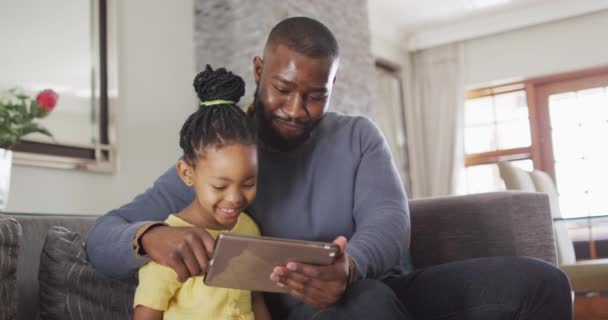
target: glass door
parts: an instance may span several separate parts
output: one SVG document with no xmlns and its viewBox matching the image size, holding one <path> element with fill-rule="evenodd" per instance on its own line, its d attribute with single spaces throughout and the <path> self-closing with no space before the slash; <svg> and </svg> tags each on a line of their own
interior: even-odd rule
<svg viewBox="0 0 608 320">
<path fill-rule="evenodd" d="M 537 106 L 541 125 L 539 129 L 541 157 L 543 169 L 553 175 L 559 194 L 560 209 L 564 217 L 608 215 L 608 125 L 608 75 L 604 74 L 553 82 L 537 87 Z"/>
</svg>

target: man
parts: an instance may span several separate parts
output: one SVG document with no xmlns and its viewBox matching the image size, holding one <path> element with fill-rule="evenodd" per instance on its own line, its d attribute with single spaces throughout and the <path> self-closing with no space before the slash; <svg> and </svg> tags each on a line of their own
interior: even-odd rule
<svg viewBox="0 0 608 320">
<path fill-rule="evenodd" d="M 270 277 L 279 285 L 289 288 L 289 295 L 266 295 L 269 308 L 276 319 L 290 318 L 402 319 L 571 319 L 571 303 L 567 278 L 554 267 L 534 259 L 512 258 L 479 259 L 448 264 L 405 275 L 399 265 L 400 258 L 409 245 L 409 216 L 407 200 L 382 134 L 369 119 L 327 112 L 339 62 L 338 45 L 331 31 L 313 19 L 300 17 L 283 20 L 273 28 L 267 40 L 263 56 L 253 58 L 253 69 L 257 86 L 250 114 L 258 123 L 261 149 L 258 196 L 249 211 L 267 236 L 335 242 L 342 250 L 342 255 L 331 266 L 316 266 L 294 263 L 276 267 Z M 165 227 L 160 223 L 171 213 L 179 211 L 194 199 L 194 192 L 183 184 L 174 168 L 170 168 L 151 188 L 128 204 L 100 218 L 87 240 L 87 254 L 99 272 L 117 277 L 128 276 L 149 259 L 173 268 L 181 281 L 204 272 L 215 241 L 202 229 Z"/>
</svg>

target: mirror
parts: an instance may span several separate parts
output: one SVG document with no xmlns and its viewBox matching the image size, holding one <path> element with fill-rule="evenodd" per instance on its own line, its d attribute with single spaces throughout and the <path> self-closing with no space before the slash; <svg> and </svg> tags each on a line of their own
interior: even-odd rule
<svg viewBox="0 0 608 320">
<path fill-rule="evenodd" d="M 58 104 L 48 116 L 38 122 L 52 133 L 52 138 L 37 134 L 26 135 L 15 148 L 15 163 L 111 172 L 113 170 L 108 118 L 108 91 L 113 89 L 108 78 L 108 48 L 107 7 L 106 0 L 87 0 L 83 1 L 65 0 L 46 1 L 32 0 L 12 0 L 0 2 L 0 39 L 8 39 L 0 52 L 0 93 L 15 88 L 32 97 L 42 90 L 51 89 L 59 94 Z"/>
</svg>

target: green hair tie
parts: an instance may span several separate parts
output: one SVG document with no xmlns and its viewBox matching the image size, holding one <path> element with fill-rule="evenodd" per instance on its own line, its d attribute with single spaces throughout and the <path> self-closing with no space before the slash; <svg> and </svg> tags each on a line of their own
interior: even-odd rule
<svg viewBox="0 0 608 320">
<path fill-rule="evenodd" d="M 200 103 L 201 106 L 210 106 L 222 104 L 234 104 L 236 103 L 234 101 L 226 100 L 217 99 L 219 100 L 205 101 Z"/>
</svg>

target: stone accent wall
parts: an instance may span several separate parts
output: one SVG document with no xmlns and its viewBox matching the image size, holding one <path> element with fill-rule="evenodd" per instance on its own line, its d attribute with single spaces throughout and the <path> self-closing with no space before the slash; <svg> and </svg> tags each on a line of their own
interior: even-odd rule
<svg viewBox="0 0 608 320">
<path fill-rule="evenodd" d="M 306 16 L 319 20 L 331 29 L 338 41 L 340 48 L 340 65 L 331 100 L 330 110 L 353 114 L 363 114 L 373 117 L 372 105 L 374 90 L 373 60 L 370 50 L 370 38 L 366 0 L 312 0 L 308 1 L 296 0 L 258 0 L 254 1 L 238 0 L 195 0 L 195 53 L 197 69 L 202 70 L 207 63 L 215 67 L 224 66 L 242 76 L 246 83 L 246 96 L 240 104 L 244 105 L 251 101 L 255 86 L 253 78 L 252 61 L 255 55 L 262 55 L 263 47 L 270 29 L 281 20 L 291 16 Z"/>
</svg>

